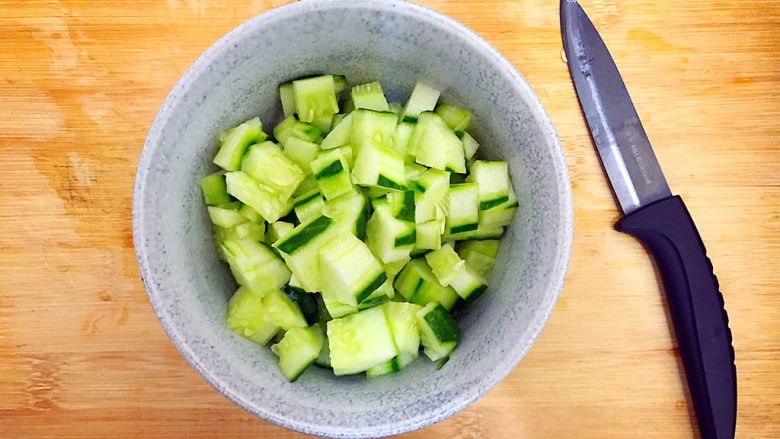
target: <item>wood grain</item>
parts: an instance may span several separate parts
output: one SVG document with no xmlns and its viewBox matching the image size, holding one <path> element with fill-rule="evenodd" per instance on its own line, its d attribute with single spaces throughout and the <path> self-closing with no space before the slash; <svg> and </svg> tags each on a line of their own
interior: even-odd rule
<svg viewBox="0 0 780 439">
<path fill-rule="evenodd" d="M 143 290 L 133 254 L 130 215 L 134 172 L 147 130 L 161 102 L 181 73 L 214 41 L 239 23 L 284 1 L 195 0 L 141 1 L 1 1 L 0 6 L 0 345 L 0 438 L 118 437 L 191 438 L 297 437 L 294 433 L 254 418 L 213 391 L 181 358 L 158 324 Z M 616 58 L 672 188 L 684 196 L 706 242 L 724 293 L 733 331 L 739 378 L 738 438 L 780 438 L 780 64 L 780 3 L 774 0 L 638 0 L 630 2 L 582 0 Z M 637 241 L 612 229 L 619 214 L 591 145 L 562 56 L 556 0 L 488 1 L 429 0 L 422 2 L 465 23 L 490 41 L 526 76 L 553 118 L 565 148 L 575 195 L 575 249 L 563 295 L 547 327 L 527 358 L 502 384 L 467 410 L 431 428 L 407 436 L 415 438 L 562 438 L 691 437 L 693 430 L 676 351 L 652 263 Z"/>
</svg>

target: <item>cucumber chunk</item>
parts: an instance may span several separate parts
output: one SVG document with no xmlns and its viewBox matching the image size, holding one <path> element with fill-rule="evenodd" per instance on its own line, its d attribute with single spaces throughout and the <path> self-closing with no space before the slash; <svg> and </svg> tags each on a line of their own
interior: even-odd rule
<svg viewBox="0 0 780 439">
<path fill-rule="evenodd" d="M 344 304 L 333 299 L 325 296 L 321 296 L 324 304 L 329 315 L 333 318 L 341 318 L 355 313 L 359 311 L 359 308 L 356 306 Z"/>
<path fill-rule="evenodd" d="M 247 205 L 243 204 L 238 208 L 238 213 L 244 217 L 247 221 L 258 224 L 263 224 L 264 220 L 260 214 L 255 210 Z"/>
<path fill-rule="evenodd" d="M 442 119 L 446 123 L 448 127 L 454 131 L 461 131 L 467 128 L 471 119 L 471 114 L 468 110 L 448 104 L 442 103 L 437 106 L 435 111 Z"/>
<path fill-rule="evenodd" d="M 332 75 L 325 75 L 293 81 L 293 87 L 295 100 L 296 110 L 299 120 L 303 122 L 310 122 L 333 116 L 339 111 L 336 95 L 334 79 Z"/>
<path fill-rule="evenodd" d="M 321 192 L 326 200 L 331 200 L 354 191 L 350 176 L 349 166 L 342 152 L 341 148 L 334 150 L 320 153 L 317 158 L 311 162 L 311 169 L 314 176 L 318 183 Z"/>
<path fill-rule="evenodd" d="M 323 333 L 318 327 L 298 327 L 290 329 L 286 332 L 284 338 L 278 343 L 272 346 L 272 351 L 279 356 L 279 366 L 284 376 L 291 382 L 296 381 L 301 375 L 319 356 L 325 340 Z"/>
<path fill-rule="evenodd" d="M 218 242 L 229 240 L 239 240 L 264 241 L 265 229 L 264 222 L 259 224 L 250 222 L 246 222 L 227 228 L 215 225 L 214 230 L 215 240 Z"/>
<path fill-rule="evenodd" d="M 212 223 L 217 226 L 228 228 L 247 222 L 247 219 L 236 210 L 222 208 L 214 206 L 208 206 L 207 210 Z"/>
<path fill-rule="evenodd" d="M 321 144 L 321 149 L 326 150 L 336 148 L 345 145 L 351 144 L 352 134 L 352 122 L 353 114 L 351 113 L 342 118 L 324 139 Z"/>
<path fill-rule="evenodd" d="M 406 154 L 414 154 L 417 163 L 430 167 L 464 174 L 467 170 L 466 168 L 464 152 L 461 140 L 446 125 L 436 113 L 424 112 L 420 117 L 410 139 Z"/>
<path fill-rule="evenodd" d="M 359 373 L 379 364 L 389 361 L 397 355 L 390 330 L 381 307 L 375 307 L 338 319 L 331 320 L 327 325 L 327 333 L 329 344 L 331 364 L 336 375 L 342 375 Z"/>
<path fill-rule="evenodd" d="M 445 286 L 449 286 L 453 280 L 458 276 L 458 272 L 465 266 L 465 262 L 458 255 L 450 244 L 446 242 L 440 249 L 432 251 L 426 254 L 425 258 L 433 273 L 441 285 Z"/>
<path fill-rule="evenodd" d="M 359 150 L 352 173 L 352 178 L 355 183 L 363 186 L 378 187 L 394 190 L 406 190 L 407 184 L 403 159 L 397 155 L 394 151 L 382 145 L 371 142 L 366 142 Z"/>
<path fill-rule="evenodd" d="M 289 268 L 299 281 L 303 289 L 310 292 L 317 292 L 322 290 L 319 262 L 319 249 L 333 237 L 333 232 L 337 229 L 330 217 L 320 216 L 308 222 L 300 224 L 295 229 L 273 245 L 282 255 Z"/>
<path fill-rule="evenodd" d="M 473 183 L 464 183 L 460 184 L 449 185 L 449 204 L 450 208 L 447 217 L 445 234 L 456 234 L 476 230 L 479 226 L 479 189 L 477 184 Z"/>
<path fill-rule="evenodd" d="M 479 191 L 479 204 L 480 210 L 487 210 L 505 203 L 509 198 L 509 188 L 511 187 L 508 175 L 508 166 L 507 162 L 501 161 L 493 161 L 477 160 L 472 167 L 470 175 L 466 179 L 467 182 L 477 183 Z"/>
<path fill-rule="evenodd" d="M 209 175 L 203 178 L 200 183 L 205 203 L 208 205 L 218 205 L 232 202 L 232 200 L 227 191 L 225 180 L 225 171 L 221 171 Z"/>
<path fill-rule="evenodd" d="M 273 222 L 280 218 L 290 211 L 292 204 L 290 199 L 282 196 L 274 190 L 251 177 L 247 174 L 240 171 L 230 172 L 225 174 L 226 182 L 228 193 L 243 203 L 248 205 L 256 211 L 268 222 Z"/>
<path fill-rule="evenodd" d="M 259 144 L 252 145 L 248 150 L 241 163 L 241 171 L 268 187 L 276 191 L 280 199 L 285 200 L 289 199 L 303 180 L 305 176 L 300 167 L 284 154 L 279 146 L 270 141 Z"/>
<path fill-rule="evenodd" d="M 393 149 L 408 163 L 414 163 L 414 157 L 408 154 L 408 145 L 416 125 L 414 122 L 401 122 L 396 127 L 393 139 Z"/>
<path fill-rule="evenodd" d="M 324 205 L 324 200 L 318 187 L 309 192 L 296 197 L 293 202 L 293 206 L 296 216 L 301 223 L 305 223 L 312 219 L 320 216 Z"/>
<path fill-rule="evenodd" d="M 366 370 L 366 374 L 367 378 L 374 378 L 383 375 L 392 374 L 402 370 L 398 362 L 398 357 L 394 357 L 386 362 L 372 367 Z"/>
<path fill-rule="evenodd" d="M 433 111 L 440 95 L 440 91 L 428 85 L 421 82 L 418 82 L 415 86 L 408 101 L 402 110 L 400 118 L 403 121 L 415 121 L 422 112 Z"/>
<path fill-rule="evenodd" d="M 399 220 L 393 216 L 390 206 L 384 201 L 375 204 L 373 214 L 366 227 L 366 241 L 372 252 L 385 264 L 407 259 L 416 241 L 416 229 L 413 223 Z"/>
<path fill-rule="evenodd" d="M 293 116 L 296 112 L 296 107 L 293 86 L 292 82 L 289 82 L 279 85 L 279 89 L 278 89 L 282 106 L 283 114 L 286 117 Z"/>
<path fill-rule="evenodd" d="M 414 250 L 437 250 L 441 248 L 441 242 L 442 232 L 444 228 L 444 221 L 439 219 L 434 219 L 426 222 L 416 224 L 416 241 Z"/>
<path fill-rule="evenodd" d="M 384 284 L 387 278 L 384 268 L 371 252 L 364 242 L 350 234 L 346 234 L 330 241 L 320 249 L 320 264 L 322 279 L 322 295 L 347 305 L 357 306 L 367 299 L 373 292 Z"/>
<path fill-rule="evenodd" d="M 468 302 L 473 302 L 479 298 L 486 290 L 487 286 L 487 281 L 473 270 L 472 270 L 468 264 L 463 264 L 456 272 L 451 280 L 450 284 L 459 296 Z"/>
<path fill-rule="evenodd" d="M 226 319 L 226 326 L 231 330 L 245 338 L 261 345 L 265 345 L 276 335 L 280 328 L 266 321 L 263 317 L 266 312 L 260 295 L 245 287 L 240 287 L 233 295 L 228 303 L 228 309 Z"/>
<path fill-rule="evenodd" d="M 250 240 L 226 240 L 221 243 L 223 253 L 237 282 L 262 296 L 268 290 L 280 288 L 289 281 L 291 272 L 272 250 L 264 244 Z"/>
<path fill-rule="evenodd" d="M 468 132 L 463 131 L 459 131 L 455 133 L 461 140 L 466 160 L 472 160 L 474 157 L 480 145 Z M 474 164 L 469 164 L 470 169 Z"/>
<path fill-rule="evenodd" d="M 422 307 L 418 305 L 410 303 L 392 302 L 387 302 L 382 305 L 385 316 L 389 325 L 394 344 L 396 349 L 399 369 L 403 368 L 418 357 L 420 341 L 420 337 L 416 314 Z"/>
<path fill-rule="evenodd" d="M 434 169 L 429 169 L 414 181 L 415 195 L 415 222 L 421 223 L 434 220 L 440 217 L 439 212 L 447 213 L 449 209 L 449 205 L 450 173 Z"/>
<path fill-rule="evenodd" d="M 365 143 L 369 142 L 389 148 L 393 149 L 393 140 L 397 124 L 397 117 L 394 113 L 388 112 L 382 112 L 365 109 L 357 109 L 351 113 L 352 117 L 351 126 L 351 144 L 356 147 L 359 153 Z"/>
<path fill-rule="evenodd" d="M 469 250 L 474 251 L 495 259 L 497 255 L 500 245 L 500 240 L 476 240 L 464 241 L 459 244 L 458 250 Z"/>
<path fill-rule="evenodd" d="M 355 191 L 327 201 L 322 209 L 322 214 L 332 219 L 341 227 L 343 227 L 355 236 L 361 239 L 365 238 L 366 229 L 366 225 L 368 218 L 368 205 L 365 197 L 362 193 Z"/>
<path fill-rule="evenodd" d="M 305 175 L 311 174 L 310 169 L 310 164 L 317 156 L 320 150 L 320 146 L 314 143 L 294 137 L 289 137 L 283 145 L 283 152 L 302 170 Z"/>
<path fill-rule="evenodd" d="M 389 106 L 381 86 L 380 82 L 372 82 L 370 83 L 354 86 L 351 91 L 351 96 L 355 109 L 366 109 L 383 112 L 389 111 Z"/>
<path fill-rule="evenodd" d="M 322 131 L 313 125 L 301 122 L 293 116 L 290 116 L 286 118 L 275 127 L 273 131 L 274 136 L 283 146 L 289 138 L 296 138 L 314 143 L 320 143 L 322 139 Z"/>
<path fill-rule="evenodd" d="M 222 133 L 219 138 L 220 144 L 220 148 L 213 161 L 217 165 L 227 171 L 235 171 L 239 169 L 242 158 L 248 146 L 252 144 L 264 141 L 268 137 L 262 130 L 262 124 L 259 118 L 256 117 Z"/>
<path fill-rule="evenodd" d="M 480 211 L 480 228 L 486 228 L 484 229 L 506 226 L 511 223 L 518 208 L 519 204 L 513 191 L 510 184 L 509 194 L 505 202 L 489 209 Z"/>
<path fill-rule="evenodd" d="M 427 263 L 424 258 L 416 258 L 411 260 L 403 269 L 394 282 L 394 286 L 398 293 L 408 301 L 423 306 L 433 302 L 441 303 L 448 310 L 452 308 L 457 301 L 459 297 L 453 289 L 440 284 L 434 275 L 430 267 Z"/>
<path fill-rule="evenodd" d="M 421 341 L 424 348 L 424 353 L 434 362 L 450 355 L 457 345 L 460 337 L 460 330 L 456 322 L 443 306 L 437 303 L 433 302 L 427 305 L 416 313 Z"/>
<path fill-rule="evenodd" d="M 267 321 L 285 330 L 298 327 L 301 328 L 308 326 L 306 320 L 298 304 L 294 302 L 284 293 L 279 289 L 271 289 L 262 298 L 264 308 L 266 312 L 263 317 Z"/>
<path fill-rule="evenodd" d="M 415 223 L 415 191 L 405 191 L 403 192 L 391 192 L 387 194 L 387 199 L 394 217 L 400 220 Z"/>
<path fill-rule="evenodd" d="M 467 248 L 461 248 L 457 250 L 459 255 L 465 262 L 467 267 L 473 271 L 478 276 L 485 280 L 489 279 L 495 265 L 495 260 L 494 258 Z M 465 241 L 469 243 L 473 241 Z"/>
</svg>

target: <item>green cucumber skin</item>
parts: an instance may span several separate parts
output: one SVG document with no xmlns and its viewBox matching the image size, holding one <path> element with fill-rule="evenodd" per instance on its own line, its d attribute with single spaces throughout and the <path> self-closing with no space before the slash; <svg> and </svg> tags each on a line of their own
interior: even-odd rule
<svg viewBox="0 0 780 439">
<path fill-rule="evenodd" d="M 406 191 L 403 198 L 402 207 L 397 216 L 397 218 L 406 221 L 411 222 L 415 222 L 415 208 L 414 191 Z"/>
<path fill-rule="evenodd" d="M 319 197 L 321 197 L 321 194 L 319 190 L 315 190 L 311 195 L 305 197 L 294 202 L 293 207 L 299 207 L 309 203 L 310 202 Z"/>
<path fill-rule="evenodd" d="M 458 342 L 460 335 L 460 331 L 456 321 L 454 319 L 444 307 L 438 304 L 435 308 L 425 315 L 424 319 L 434 332 L 441 343 L 452 342 Z"/>
<path fill-rule="evenodd" d="M 385 272 L 383 272 L 378 276 L 363 290 L 356 297 L 358 304 L 360 304 L 367 298 L 378 288 L 382 286 L 387 279 L 387 276 Z"/>
<path fill-rule="evenodd" d="M 413 230 L 412 232 L 406 235 L 396 238 L 393 245 L 397 248 L 415 244 L 417 236 L 416 235 L 416 230 Z"/>
<path fill-rule="evenodd" d="M 482 210 L 487 210 L 504 203 L 508 201 L 509 199 L 508 195 L 500 197 L 494 199 L 480 202 L 479 209 Z"/>
<path fill-rule="evenodd" d="M 308 224 L 298 233 L 286 239 L 275 247 L 280 251 L 288 254 L 292 254 L 307 243 L 321 234 L 334 222 L 329 218 L 321 215 L 320 217 Z"/>
<path fill-rule="evenodd" d="M 332 163 L 320 171 L 315 175 L 315 179 L 320 180 L 331 177 L 340 173 L 344 168 L 340 160 L 337 160 Z"/>
<path fill-rule="evenodd" d="M 406 191 L 407 187 L 399 184 L 384 176 L 380 174 L 377 180 L 377 186 L 393 189 L 401 191 Z"/>
<path fill-rule="evenodd" d="M 452 227 L 450 231 L 451 234 L 456 234 L 477 230 L 479 225 L 479 223 L 471 223 L 473 224 L 468 224 Z"/>
</svg>

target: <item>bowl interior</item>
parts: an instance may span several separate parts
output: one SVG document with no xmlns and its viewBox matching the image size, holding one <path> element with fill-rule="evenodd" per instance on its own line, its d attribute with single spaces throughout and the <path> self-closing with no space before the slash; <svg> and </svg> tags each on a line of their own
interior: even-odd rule
<svg viewBox="0 0 780 439">
<path fill-rule="evenodd" d="M 479 38 L 456 23 L 429 10 L 400 2 L 374 1 L 317 1 L 294 4 L 253 19 L 234 31 L 204 54 L 174 88 L 153 125 L 139 167 L 134 210 L 134 228 L 139 264 L 151 300 L 165 328 L 182 353 L 207 380 L 241 406 L 266 419 L 304 432 L 334 436 L 370 436 L 400 433 L 438 421 L 463 408 L 500 381 L 527 352 L 552 309 L 561 286 L 568 257 L 571 235 L 571 210 L 568 178 L 555 132 L 531 90 L 507 62 Z M 270 350 L 247 342 L 223 327 L 227 301 L 236 287 L 226 267 L 216 260 L 208 217 L 197 181 L 216 168 L 211 163 L 220 131 L 259 114 L 268 133 L 281 117 L 276 85 L 294 78 L 323 72 L 345 74 L 352 84 L 379 79 L 390 101 L 404 102 L 418 79 L 441 88 L 443 101 L 464 105 L 473 111 L 472 135 L 480 142 L 482 157 L 507 160 L 521 208 L 505 236 L 488 292 L 461 315 L 462 342 L 448 363 L 439 372 L 424 358 L 397 375 L 368 380 L 363 376 L 335 377 L 328 371 L 313 367 L 294 384 L 286 383 Z"/>
</svg>

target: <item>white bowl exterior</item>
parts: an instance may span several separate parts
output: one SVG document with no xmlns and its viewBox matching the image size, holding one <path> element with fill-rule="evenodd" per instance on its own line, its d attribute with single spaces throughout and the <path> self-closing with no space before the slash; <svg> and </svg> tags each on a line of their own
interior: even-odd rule
<svg viewBox="0 0 780 439">
<path fill-rule="evenodd" d="M 565 163 L 554 128 L 535 95 L 516 70 L 487 43 L 457 22 L 425 8 L 399 1 L 324 0 L 295 3 L 254 18 L 228 34 L 205 53 L 178 82 L 163 105 L 149 133 L 139 166 L 134 195 L 133 220 L 135 243 L 142 278 L 159 319 L 183 356 L 218 390 L 249 411 L 265 419 L 302 432 L 335 437 L 371 437 L 398 434 L 426 426 L 456 413 L 495 386 L 525 356 L 552 310 L 561 289 L 569 257 L 572 232 L 571 191 Z M 439 372 L 423 358 L 399 374 L 367 380 L 363 376 L 337 377 L 322 369 L 312 368 L 292 385 L 279 373 L 274 354 L 235 335 L 223 326 L 227 300 L 236 287 L 226 267 L 216 261 L 208 218 L 197 181 L 215 168 L 211 163 L 220 131 L 259 114 L 268 132 L 280 118 L 277 84 L 294 78 L 322 72 L 346 74 L 351 83 L 380 80 L 389 99 L 403 103 L 418 79 L 442 88 L 442 99 L 473 109 L 473 132 L 486 158 L 508 160 L 520 204 L 517 217 L 505 236 L 488 292 L 461 316 L 462 342 L 446 366 Z"/>
</svg>

